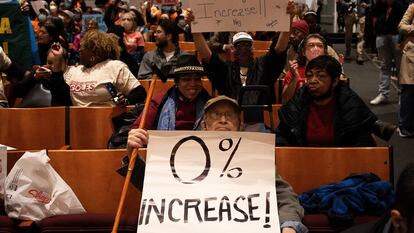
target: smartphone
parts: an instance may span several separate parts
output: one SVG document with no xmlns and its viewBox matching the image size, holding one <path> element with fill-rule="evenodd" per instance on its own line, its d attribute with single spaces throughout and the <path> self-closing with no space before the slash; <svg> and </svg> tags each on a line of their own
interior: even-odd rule
<svg viewBox="0 0 414 233">
<path fill-rule="evenodd" d="M 119 97 L 117 95 L 118 92 L 115 87 L 112 83 L 105 83 L 105 85 L 111 96 L 113 101 L 117 104 L 119 103 Z"/>
</svg>

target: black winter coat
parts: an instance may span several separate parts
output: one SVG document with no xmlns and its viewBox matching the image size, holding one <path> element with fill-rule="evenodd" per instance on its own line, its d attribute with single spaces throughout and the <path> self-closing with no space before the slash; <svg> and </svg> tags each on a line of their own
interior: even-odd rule
<svg viewBox="0 0 414 233">
<path fill-rule="evenodd" d="M 335 93 L 335 106 L 336 108 L 334 116 L 334 133 L 335 137 L 334 142 L 336 147 L 374 146 L 376 145 L 371 135 L 373 125 L 377 119 L 376 115 L 368 108 L 361 98 L 344 83 L 340 83 L 336 88 Z M 306 86 L 299 90 L 297 94 L 287 103 L 281 107 L 278 113 L 279 115 L 280 123 L 277 129 L 276 134 L 277 139 L 276 146 L 307 146 L 306 138 L 307 118 L 309 107 L 311 102 L 311 98 L 308 87 Z"/>
</svg>

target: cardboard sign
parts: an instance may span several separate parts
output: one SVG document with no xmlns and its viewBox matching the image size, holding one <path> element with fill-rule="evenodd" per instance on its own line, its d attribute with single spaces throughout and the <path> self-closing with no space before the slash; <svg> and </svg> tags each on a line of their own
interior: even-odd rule
<svg viewBox="0 0 414 233">
<path fill-rule="evenodd" d="M 189 0 L 190 7 L 194 12 L 195 19 L 192 23 L 192 32 L 206 32 L 229 31 L 289 31 L 290 19 L 289 15 L 286 14 L 287 0 L 228 0 L 224 1 L 220 0 Z"/>
<path fill-rule="evenodd" d="M 32 7 L 36 14 L 37 15 L 41 14 L 40 13 L 40 9 L 45 8 L 45 7 L 42 1 L 40 0 L 36 0 L 38 1 L 31 1 L 30 3 Z"/>
<path fill-rule="evenodd" d="M 158 232 L 196 232 L 200 233 L 223 232 L 270 232 L 275 233 L 280 232 L 275 185 L 274 134 L 244 132 L 182 131 L 149 131 L 150 137 L 147 152 L 144 186 L 140 209 L 140 216 L 138 220 L 138 228 L 140 233 Z"/>
</svg>

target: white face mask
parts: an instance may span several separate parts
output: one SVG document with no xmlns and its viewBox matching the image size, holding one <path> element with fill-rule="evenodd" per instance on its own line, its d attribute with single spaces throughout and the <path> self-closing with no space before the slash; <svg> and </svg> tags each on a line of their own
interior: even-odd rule
<svg viewBox="0 0 414 233">
<path fill-rule="evenodd" d="M 49 8 L 51 13 L 54 14 L 57 12 L 57 6 L 53 5 L 52 4 Z"/>
</svg>

